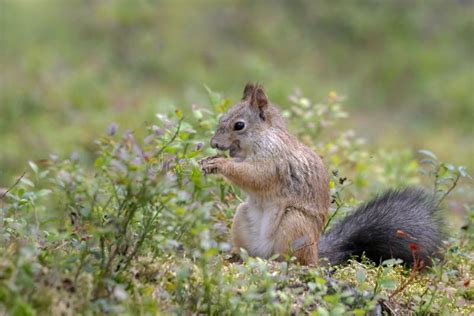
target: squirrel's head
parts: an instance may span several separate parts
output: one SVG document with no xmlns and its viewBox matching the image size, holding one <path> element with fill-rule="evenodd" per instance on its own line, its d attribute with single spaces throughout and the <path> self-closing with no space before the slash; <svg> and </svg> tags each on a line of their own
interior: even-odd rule
<svg viewBox="0 0 474 316">
<path fill-rule="evenodd" d="M 262 136 L 266 129 L 275 126 L 284 126 L 283 121 L 276 108 L 271 106 L 262 86 L 248 83 L 245 87 L 241 101 L 228 109 L 222 116 L 211 140 L 211 147 L 221 150 L 229 150 L 229 156 L 234 157 L 245 158 L 253 149 L 255 144 Z"/>
</svg>

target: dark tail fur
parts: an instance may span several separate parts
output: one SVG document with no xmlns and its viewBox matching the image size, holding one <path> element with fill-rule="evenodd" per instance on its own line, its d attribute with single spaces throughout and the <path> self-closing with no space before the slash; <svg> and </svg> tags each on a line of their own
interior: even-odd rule
<svg viewBox="0 0 474 316">
<path fill-rule="evenodd" d="M 359 257 L 364 253 L 368 258 L 377 263 L 390 258 L 400 258 L 407 264 L 413 264 L 415 260 L 422 260 L 426 266 L 431 264 L 430 258 L 439 256 L 442 236 L 440 227 L 441 223 L 438 216 L 435 201 L 421 190 L 412 188 L 401 190 L 391 190 L 379 196 L 359 208 L 353 213 L 334 225 L 330 230 L 322 235 L 319 244 L 320 257 L 328 259 L 332 266 L 346 262 L 351 257 Z"/>
</svg>

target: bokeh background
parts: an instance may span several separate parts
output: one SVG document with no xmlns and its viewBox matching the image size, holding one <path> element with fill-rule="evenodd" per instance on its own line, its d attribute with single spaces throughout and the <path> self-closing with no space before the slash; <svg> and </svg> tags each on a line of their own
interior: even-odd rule
<svg viewBox="0 0 474 316">
<path fill-rule="evenodd" d="M 94 140 L 103 134 L 109 122 L 117 122 L 121 128 L 133 130 L 152 120 L 157 112 L 167 112 L 175 108 L 190 109 L 192 104 L 208 104 L 205 85 L 237 101 L 245 82 L 256 81 L 264 84 L 271 99 L 283 107 L 288 103 L 286 98 L 298 88 L 308 97 L 318 101 L 334 90 L 347 97 L 346 106 L 351 116 L 345 123 L 367 139 L 371 147 L 430 149 L 443 160 L 473 168 L 474 78 L 474 1 L 426 1 L 219 1 L 67 0 L 0 0 L 0 54 L 0 187 L 8 187 L 26 167 L 28 160 L 41 160 L 53 153 L 63 157 L 75 152 L 85 161 L 92 161 L 95 150 Z"/>
</svg>

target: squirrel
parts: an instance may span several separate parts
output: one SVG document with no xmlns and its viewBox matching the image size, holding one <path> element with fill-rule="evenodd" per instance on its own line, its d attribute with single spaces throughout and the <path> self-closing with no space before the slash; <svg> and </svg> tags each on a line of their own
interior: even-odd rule
<svg viewBox="0 0 474 316">
<path fill-rule="evenodd" d="M 333 226 L 329 231 L 322 234 L 330 205 L 329 177 L 321 157 L 290 133 L 279 110 L 269 102 L 262 86 L 249 83 L 245 86 L 241 101 L 228 109 L 220 118 L 219 123 L 210 142 L 211 147 L 223 151 L 228 151 L 230 159 L 219 155 L 202 159 L 199 163 L 205 174 L 220 174 L 243 190 L 247 196 L 246 200 L 238 206 L 231 225 L 232 252 L 237 255 L 243 247 L 249 255 L 265 258 L 276 256 L 281 259 L 290 254 L 302 265 L 317 265 L 320 258 L 324 258 L 332 265 L 342 264 L 352 257 L 365 256 L 377 263 L 390 258 L 400 258 L 408 265 L 420 262 L 430 266 L 432 257 L 438 257 L 442 238 L 440 230 L 441 224 L 434 199 L 420 189 L 412 188 L 388 191 L 365 204 Z"/>
</svg>

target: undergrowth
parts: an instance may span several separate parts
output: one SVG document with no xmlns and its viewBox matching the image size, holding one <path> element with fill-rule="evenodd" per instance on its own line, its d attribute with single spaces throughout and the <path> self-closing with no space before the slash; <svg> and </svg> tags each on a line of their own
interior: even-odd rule
<svg viewBox="0 0 474 316">
<path fill-rule="evenodd" d="M 217 314 L 272 314 L 313 313 L 317 315 L 364 314 L 370 312 L 431 314 L 474 313 L 473 263 L 474 207 L 465 205 L 468 216 L 462 230 L 449 232 L 446 238 L 444 259 L 421 271 L 401 265 L 398 260 L 388 260 L 378 267 L 365 260 L 331 268 L 298 266 L 292 258 L 282 262 L 248 257 L 244 252 L 242 264 L 229 261 L 229 229 L 235 209 L 244 195 L 220 177 L 204 177 L 197 165 L 198 160 L 213 153 L 207 144 L 218 117 L 232 102 L 209 89 L 210 106 L 194 106 L 193 113 L 157 114 L 150 125 L 133 131 L 123 131 L 113 122 L 97 143 L 97 157 L 92 166 L 83 163 L 76 155 L 63 159 L 52 155 L 47 159 L 29 163 L 28 171 L 1 192 L 0 237 L 0 314 L 21 315 L 121 314 L 194 313 Z M 298 94 L 289 97 L 292 106 L 284 114 L 289 120 L 290 129 L 303 141 L 323 156 L 332 176 L 330 187 L 332 198 L 330 222 L 344 216 L 362 201 L 386 188 L 413 185 L 425 185 L 449 213 L 446 198 L 462 180 L 470 178 L 465 169 L 441 161 L 427 149 L 414 153 L 409 150 L 368 152 L 364 141 L 352 131 L 344 130 L 344 119 L 348 116 L 342 107 L 343 98 L 332 91 L 324 102 L 316 103 Z M 470 190 L 460 188 L 457 198 L 461 201 Z"/>
</svg>

